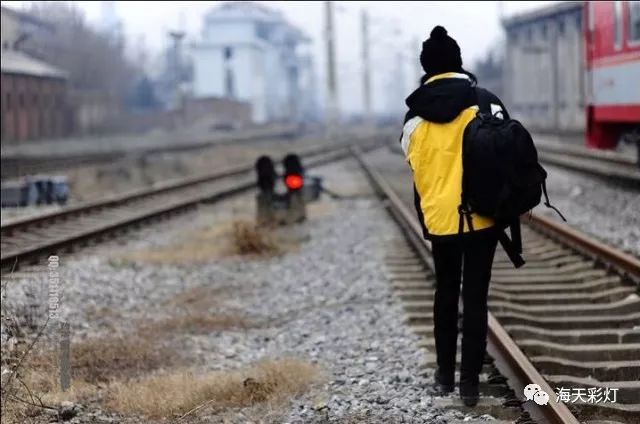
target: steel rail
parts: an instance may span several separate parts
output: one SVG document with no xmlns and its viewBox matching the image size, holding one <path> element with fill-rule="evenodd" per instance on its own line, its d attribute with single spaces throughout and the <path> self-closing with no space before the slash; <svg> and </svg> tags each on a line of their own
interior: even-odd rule
<svg viewBox="0 0 640 424">
<path fill-rule="evenodd" d="M 137 212 L 125 217 L 112 221 L 101 223 L 90 228 L 61 237 L 39 243 L 35 243 L 28 246 L 2 255 L 0 262 L 0 266 L 3 270 L 14 269 L 18 263 L 27 260 L 33 260 L 45 254 L 51 254 L 86 240 L 98 238 L 119 229 L 192 208 L 201 203 L 212 203 L 249 190 L 255 187 L 255 178 L 251 175 L 246 175 L 241 182 L 236 183 L 229 187 L 213 192 L 202 193 L 185 199 L 181 199 L 170 204 L 161 203 L 156 207 Z M 343 145 L 337 147 L 313 149 L 310 154 L 317 158 L 307 162 L 305 167 L 312 168 L 348 157 L 351 153 L 347 146 Z M 377 148 L 381 145 L 377 142 L 366 145 L 367 151 Z M 243 168 L 242 173 L 249 173 L 253 168 Z M 235 175 L 239 170 L 225 173 L 224 175 Z"/>
<path fill-rule="evenodd" d="M 640 285 L 640 259 L 588 236 L 581 232 L 576 230 L 565 224 L 559 223 L 548 217 L 540 214 L 531 214 L 530 219 L 526 216 L 521 218 L 537 230 L 543 233 L 549 237 L 571 248 L 629 279 L 635 283 Z"/>
<path fill-rule="evenodd" d="M 82 203 L 55 211 L 15 220 L 0 226 L 0 235 L 7 236 L 28 226 L 37 226 L 60 219 L 66 219 L 75 215 L 85 214 L 97 210 L 109 207 L 113 207 L 146 197 L 152 196 L 196 184 L 203 183 L 250 172 L 253 170 L 253 164 L 245 164 L 228 167 L 220 171 L 192 177 L 173 179 L 159 183 L 150 188 L 138 189 L 97 200 Z M 310 148 L 299 152 L 303 156 L 313 156 L 326 153 L 336 149 L 347 148 L 344 143 L 336 143 L 331 145 Z"/>
<path fill-rule="evenodd" d="M 508 378 L 512 387 L 516 393 L 523 393 L 522 389 L 529 384 L 538 384 L 546 393 L 555 393 L 551 387 L 494 316 L 489 311 L 488 322 L 488 350 L 494 356 L 496 366 L 504 376 Z M 412 245 L 423 260 L 434 272 L 433 263 L 430 257 L 431 248 L 430 243 L 422 238 L 422 231 L 414 212 L 410 212 L 404 203 L 384 179 L 363 157 L 362 151 L 353 147 L 352 152 L 380 196 L 384 200 L 391 214 L 400 225 Z M 524 402 L 523 406 L 533 418 L 542 419 L 551 424 L 578 424 L 579 422 L 564 403 L 551 401 L 542 407 L 532 402 Z"/>
</svg>

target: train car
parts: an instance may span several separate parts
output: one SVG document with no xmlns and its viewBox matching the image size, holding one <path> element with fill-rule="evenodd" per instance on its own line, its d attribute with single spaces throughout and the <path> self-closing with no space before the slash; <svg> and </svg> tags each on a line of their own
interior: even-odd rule
<svg viewBox="0 0 640 424">
<path fill-rule="evenodd" d="M 595 148 L 606 149 L 615 148 L 618 142 L 624 138 L 638 144 L 640 153 L 640 1 L 616 1 L 614 2 L 587 2 L 583 8 L 584 18 L 585 61 L 587 74 L 586 137 L 587 146 Z"/>
</svg>

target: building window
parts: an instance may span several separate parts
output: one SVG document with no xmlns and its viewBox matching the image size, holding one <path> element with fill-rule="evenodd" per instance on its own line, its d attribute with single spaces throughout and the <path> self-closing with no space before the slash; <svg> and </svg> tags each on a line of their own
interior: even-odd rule
<svg viewBox="0 0 640 424">
<path fill-rule="evenodd" d="M 38 98 L 37 94 L 33 94 L 32 99 L 32 105 L 35 107 L 39 106 L 38 105 Z"/>
<path fill-rule="evenodd" d="M 22 93 L 21 92 L 18 96 L 18 104 L 19 108 L 24 108 L 24 94 Z"/>
<path fill-rule="evenodd" d="M 640 42 L 640 2 L 633 1 L 629 3 L 629 12 L 628 16 L 629 22 L 628 21 L 629 35 L 629 42 Z"/>
<path fill-rule="evenodd" d="M 13 105 L 12 104 L 12 97 L 11 93 L 7 93 L 6 96 L 6 107 L 9 112 L 11 110 Z"/>
<path fill-rule="evenodd" d="M 546 23 L 544 23 L 541 27 L 541 38 L 544 40 L 548 39 L 547 38 L 548 28 Z"/>
<path fill-rule="evenodd" d="M 558 33 L 560 36 L 564 35 L 565 29 L 565 23 L 563 20 L 559 20 L 558 23 Z"/>
<path fill-rule="evenodd" d="M 227 98 L 235 98 L 235 84 L 234 77 L 233 73 L 231 69 L 226 69 L 225 78 L 225 93 Z"/>
<path fill-rule="evenodd" d="M 618 0 L 613 3 L 614 11 L 614 48 L 618 51 L 622 46 L 622 38 L 623 34 L 622 19 L 622 2 Z"/>
<path fill-rule="evenodd" d="M 225 47 L 224 50 L 224 56 L 225 60 L 229 60 L 232 59 L 233 55 L 233 49 L 230 47 Z"/>
<path fill-rule="evenodd" d="M 261 39 L 268 40 L 269 36 L 269 31 L 268 26 L 267 24 L 258 22 L 255 27 L 256 31 L 256 37 Z"/>
</svg>

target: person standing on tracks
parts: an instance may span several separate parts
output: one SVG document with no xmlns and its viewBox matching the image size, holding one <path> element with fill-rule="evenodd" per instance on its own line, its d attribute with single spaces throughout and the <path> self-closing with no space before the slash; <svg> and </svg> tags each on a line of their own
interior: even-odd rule
<svg viewBox="0 0 640 424">
<path fill-rule="evenodd" d="M 497 243 L 497 236 L 492 220 L 474 214 L 472 234 L 466 224 L 459 223 L 462 185 L 462 141 L 466 126 L 476 115 L 478 104 L 475 87 L 478 82 L 473 74 L 463 69 L 460 49 L 457 43 L 442 26 L 436 26 L 422 45 L 420 61 L 425 72 L 420 85 L 406 100 L 409 110 L 405 118 L 401 145 L 413 174 L 415 206 L 425 237 L 431 242 L 436 274 L 436 289 L 434 307 L 434 331 L 437 359 L 434 387 L 440 394 L 453 392 L 455 385 L 456 354 L 458 331 L 458 307 L 461 283 L 463 304 L 462 345 L 459 388 L 461 398 L 467 406 L 476 406 L 479 396 L 479 379 L 486 348 L 487 326 L 487 298 L 492 266 Z M 488 92 L 492 113 L 502 118 L 508 118 L 506 108 L 496 96 Z"/>
</svg>

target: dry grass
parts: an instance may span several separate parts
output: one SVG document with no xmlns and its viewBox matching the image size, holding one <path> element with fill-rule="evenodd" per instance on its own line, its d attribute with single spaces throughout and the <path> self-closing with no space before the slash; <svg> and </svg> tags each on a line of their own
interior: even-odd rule
<svg viewBox="0 0 640 424">
<path fill-rule="evenodd" d="M 173 333 L 180 334 L 207 334 L 213 331 L 246 329 L 257 326 L 245 317 L 241 310 L 230 310 L 224 313 L 212 312 L 219 309 L 231 292 L 231 287 L 213 287 L 199 286 L 184 290 L 165 304 L 175 310 L 172 317 L 157 322 L 141 324 L 143 334 L 157 334 L 163 336 Z M 235 292 L 243 289 L 240 287 L 234 288 Z"/>
<path fill-rule="evenodd" d="M 214 372 L 203 375 L 197 375 L 188 371 L 179 372 L 147 378 L 125 384 L 114 384 L 110 389 L 108 406 L 119 412 L 141 414 L 151 418 L 168 418 L 186 414 L 195 409 L 202 410 L 206 408 L 216 411 L 224 408 L 239 407 L 249 407 L 262 403 L 268 403 L 272 406 L 282 405 L 291 398 L 304 392 L 312 385 L 321 381 L 321 374 L 316 366 L 296 359 L 285 359 L 281 360 L 263 361 L 249 368 L 231 371 Z"/>
<path fill-rule="evenodd" d="M 229 228 L 224 226 L 214 226 L 191 233 L 169 245 L 139 250 L 127 253 L 118 257 L 118 259 L 124 262 L 139 262 L 165 264 L 193 264 L 211 262 L 233 254 L 230 244 Z"/>
<path fill-rule="evenodd" d="M 233 243 L 236 253 L 243 255 L 254 254 L 260 254 L 277 253 L 278 249 L 270 233 L 266 230 L 260 228 L 248 221 L 235 221 L 233 224 Z"/>
<path fill-rule="evenodd" d="M 180 334 L 207 334 L 213 331 L 236 329 L 247 329 L 253 325 L 239 314 L 223 314 L 219 315 L 201 314 L 189 314 L 187 315 L 181 315 L 156 322 L 146 324 L 142 326 L 142 332 L 148 335 L 166 336 L 171 333 Z"/>
<path fill-rule="evenodd" d="M 90 384 L 80 380 L 73 380 L 70 388 L 66 391 L 62 392 L 59 385 L 58 353 L 52 350 L 45 350 L 40 347 L 36 351 L 32 351 L 26 358 L 19 370 L 18 377 L 13 379 L 7 399 L 3 399 L 2 418 L 2 423 L 18 423 L 22 424 L 34 422 L 42 423 L 42 416 L 48 408 L 56 408 L 63 401 L 78 402 L 96 394 L 97 388 L 94 384 Z M 5 387 L 3 387 L 3 398 L 5 394 Z"/>
<path fill-rule="evenodd" d="M 189 315 L 178 314 L 174 317 L 155 322 L 139 324 L 137 333 L 120 337 L 96 338 L 75 343 L 71 345 L 72 383 L 70 390 L 61 393 L 59 385 L 58 353 L 56 349 L 43 347 L 31 353 L 23 365 L 19 380 L 25 384 L 15 385 L 14 395 L 37 405 L 41 400 L 45 405 L 56 407 L 63 400 L 82 402 L 116 381 L 125 385 L 133 378 L 140 377 L 161 369 L 179 365 L 182 361 L 176 351 L 160 344 L 159 341 L 176 334 L 206 334 L 212 331 L 230 329 L 247 329 L 251 324 L 245 319 L 237 314 L 214 315 L 203 313 L 197 313 Z M 8 402 L 2 410 L 2 423 L 27 423 L 44 413 L 44 409 L 17 401 Z M 184 296 L 187 302 L 193 296 Z"/>
<path fill-rule="evenodd" d="M 186 289 L 166 301 L 165 306 L 173 308 L 178 308 L 189 311 L 207 311 L 213 308 L 219 307 L 224 301 L 230 297 L 232 293 L 237 296 L 246 288 L 240 285 L 219 287 L 198 286 Z"/>
<path fill-rule="evenodd" d="M 192 232 L 179 240 L 168 245 L 130 252 L 113 259 L 128 263 L 135 262 L 185 264 L 192 264 L 205 263 L 236 255 L 248 255 L 252 254 L 265 255 L 280 254 L 284 249 L 279 248 L 279 243 L 270 231 L 257 228 L 249 220 L 232 220 Z"/>
<path fill-rule="evenodd" d="M 158 338 L 141 332 L 142 336 L 137 334 L 104 338 L 91 338 L 71 345 L 72 380 L 92 384 L 104 383 L 117 379 L 123 379 L 135 377 L 176 363 L 177 355 L 175 351 L 160 345 Z M 29 368 L 37 372 L 34 376 L 40 375 L 42 380 L 33 380 L 34 388 L 42 392 L 54 391 L 58 383 L 55 375 L 52 379 L 50 374 L 57 375 L 58 352 L 54 349 L 33 354 L 29 361 Z"/>
<path fill-rule="evenodd" d="M 91 339 L 72 345 L 72 351 L 73 377 L 90 383 L 98 383 L 110 381 L 115 379 L 130 378 L 173 364 L 177 359 L 174 351 L 160 346 L 156 338 L 145 336 L 130 335 L 132 336 L 95 339 Z"/>
</svg>

